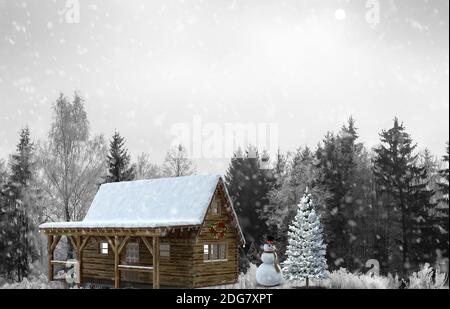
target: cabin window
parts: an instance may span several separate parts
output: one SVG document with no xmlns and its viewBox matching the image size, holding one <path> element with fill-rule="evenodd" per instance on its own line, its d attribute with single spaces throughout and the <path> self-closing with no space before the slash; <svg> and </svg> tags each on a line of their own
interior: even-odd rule
<svg viewBox="0 0 450 309">
<path fill-rule="evenodd" d="M 220 211 L 220 207 L 219 202 L 215 199 L 214 199 L 211 204 L 211 213 L 216 214 L 218 214 Z"/>
<path fill-rule="evenodd" d="M 109 244 L 106 242 L 100 242 L 100 246 L 99 248 L 100 254 L 104 255 L 108 255 L 109 251 Z"/>
<path fill-rule="evenodd" d="M 126 263 L 129 264 L 139 263 L 139 243 L 128 243 L 126 249 Z"/>
<path fill-rule="evenodd" d="M 213 244 L 204 244 L 204 261 L 223 261 L 227 260 L 227 244 L 225 243 L 215 243 Z"/>
<path fill-rule="evenodd" d="M 160 257 L 170 257 L 170 244 L 166 243 L 161 243 L 160 246 Z"/>
</svg>

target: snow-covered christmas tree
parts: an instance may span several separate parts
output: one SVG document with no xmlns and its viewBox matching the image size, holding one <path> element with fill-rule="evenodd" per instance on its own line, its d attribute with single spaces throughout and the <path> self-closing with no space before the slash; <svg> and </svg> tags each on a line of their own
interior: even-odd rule
<svg viewBox="0 0 450 309">
<path fill-rule="evenodd" d="M 306 286 L 309 286 L 309 278 L 321 279 L 325 278 L 327 273 L 327 265 L 325 256 L 326 252 L 326 246 L 323 242 L 323 230 L 320 221 L 320 216 L 316 214 L 311 195 L 306 191 L 298 207 L 298 211 L 296 216 L 289 228 L 288 237 L 287 258 L 283 265 L 283 273 L 288 281 L 293 281 L 306 279 Z"/>
</svg>

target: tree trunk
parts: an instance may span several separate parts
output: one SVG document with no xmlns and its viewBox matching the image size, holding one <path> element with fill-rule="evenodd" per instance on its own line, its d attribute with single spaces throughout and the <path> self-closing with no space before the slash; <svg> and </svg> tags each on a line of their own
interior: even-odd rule
<svg viewBox="0 0 450 309">
<path fill-rule="evenodd" d="M 402 259 L 403 264 L 402 266 L 403 274 L 406 278 L 408 270 L 407 266 L 408 260 L 408 253 L 407 234 L 407 227 L 405 209 L 403 202 L 401 206 L 402 212 L 402 246 L 403 244 L 402 253 Z"/>
<path fill-rule="evenodd" d="M 71 241 L 67 238 L 67 260 L 75 258 L 74 257 L 74 249 Z M 64 203 L 65 213 L 65 219 L 68 223 L 70 221 L 69 202 L 67 199 Z"/>
<path fill-rule="evenodd" d="M 309 277 L 306 277 L 306 287 L 309 287 Z"/>
</svg>

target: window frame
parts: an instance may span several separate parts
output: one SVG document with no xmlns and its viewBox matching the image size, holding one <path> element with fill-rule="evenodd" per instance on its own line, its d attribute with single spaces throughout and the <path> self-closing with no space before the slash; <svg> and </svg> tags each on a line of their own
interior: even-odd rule
<svg viewBox="0 0 450 309">
<path fill-rule="evenodd" d="M 228 260 L 228 243 L 224 242 L 214 242 L 210 243 L 204 243 L 203 246 L 203 262 L 205 263 L 222 262 L 227 262 Z"/>
<path fill-rule="evenodd" d="M 160 243 L 159 250 L 159 256 L 162 258 L 170 258 L 171 252 L 171 247 L 170 243 Z M 163 245 L 164 246 L 167 246 L 167 249 L 162 250 Z M 167 255 L 163 254 L 163 252 L 168 254 Z"/>
<path fill-rule="evenodd" d="M 140 249 L 139 242 L 130 242 L 126 245 L 125 254 L 125 261 L 127 265 L 131 265 L 140 263 Z M 130 256 L 132 252 L 133 254 L 137 253 L 137 255 Z M 130 248 L 133 247 L 135 248 Z"/>
<path fill-rule="evenodd" d="M 99 241 L 99 254 L 102 255 L 109 255 L 109 244 L 110 243 L 106 242 L 101 241 L 100 243 Z M 106 247 L 104 246 L 102 245 L 106 245 Z"/>
</svg>

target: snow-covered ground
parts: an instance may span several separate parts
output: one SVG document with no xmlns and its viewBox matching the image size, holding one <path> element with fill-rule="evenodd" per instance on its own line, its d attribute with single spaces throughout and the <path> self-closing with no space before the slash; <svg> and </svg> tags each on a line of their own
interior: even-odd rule
<svg viewBox="0 0 450 309">
<path fill-rule="evenodd" d="M 401 282 L 397 277 L 391 276 L 373 276 L 357 273 L 351 273 L 344 269 L 329 273 L 329 278 L 324 280 L 311 282 L 312 286 L 334 289 L 397 289 L 401 286 Z M 412 274 L 409 278 L 407 287 L 411 289 L 447 289 L 450 287 L 445 284 L 446 275 L 438 272 L 433 276 L 433 269 L 427 265 L 423 269 L 416 273 Z M 0 289 L 63 289 L 67 286 L 61 282 L 48 282 L 45 275 L 39 275 L 29 279 L 25 279 L 19 283 L 7 283 L 5 279 L 0 278 Z M 257 286 L 255 280 L 257 266 L 252 265 L 246 274 L 240 274 L 238 284 L 210 287 L 216 289 L 268 289 L 265 287 Z M 284 284 L 274 288 L 279 289 L 287 289 L 304 286 L 304 282 L 299 282 L 291 283 L 285 282 Z"/>
<path fill-rule="evenodd" d="M 400 279 L 391 275 L 385 276 L 373 276 L 360 273 L 352 273 L 342 268 L 340 270 L 334 271 L 329 274 L 328 278 L 323 280 L 310 282 L 311 286 L 321 287 L 331 289 L 398 289 L 401 285 Z M 445 285 L 447 275 L 437 272 L 433 279 L 433 270 L 429 265 L 425 265 L 423 269 L 416 273 L 413 273 L 409 278 L 407 287 L 413 289 L 438 289 L 449 288 L 448 284 Z M 267 287 L 257 286 L 255 279 L 257 266 L 252 265 L 246 274 L 241 274 L 237 284 L 220 286 L 211 288 L 251 289 L 267 289 Z M 287 289 L 304 286 L 305 282 L 285 282 L 284 284 L 274 288 L 281 289 Z"/>
<path fill-rule="evenodd" d="M 4 280 L 0 279 L 0 289 L 62 289 L 65 287 L 63 283 L 58 281 L 48 282 L 47 278 L 44 274 L 39 276 L 28 279 L 26 278 L 21 282 L 9 283 Z"/>
</svg>

